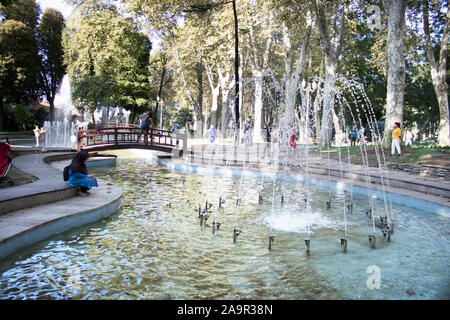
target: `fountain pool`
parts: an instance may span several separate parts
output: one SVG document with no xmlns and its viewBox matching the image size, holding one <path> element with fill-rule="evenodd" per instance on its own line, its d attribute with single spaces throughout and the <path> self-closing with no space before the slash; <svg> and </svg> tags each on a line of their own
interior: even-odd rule
<svg viewBox="0 0 450 320">
<path fill-rule="evenodd" d="M 353 195 L 353 213 L 348 213 L 348 251 L 344 254 L 339 243 L 343 230 L 342 208 L 344 193 L 334 192 L 331 210 L 326 210 L 325 201 L 328 197 L 328 188 L 310 185 L 311 213 L 306 217 L 303 198 L 307 188 L 293 179 L 284 178 L 276 184 L 276 197 L 284 195 L 284 204 L 276 198 L 272 212 L 273 179 L 267 179 L 262 186 L 263 204 L 257 204 L 262 179 L 253 173 L 243 178 L 241 203 L 238 225 L 242 232 L 235 244 L 232 239 L 235 217 L 236 192 L 240 182 L 239 176 L 183 173 L 160 166 L 153 157 L 130 151 L 114 152 L 119 155 L 116 168 L 99 168 L 90 170 L 101 178 L 118 184 L 124 191 L 121 208 L 111 218 L 52 237 L 2 260 L 0 264 L 0 299 L 411 299 L 450 299 L 449 279 L 450 261 L 450 221 L 447 217 L 394 204 L 395 232 L 390 242 L 385 241 L 377 228 L 377 249 L 370 249 L 367 236 L 371 231 L 371 222 L 364 212 L 367 207 L 367 197 Z M 200 226 L 197 207 L 207 199 L 214 206 L 206 227 Z M 374 269 L 379 270 L 379 289 L 367 285 Z M 311 255 L 305 253 L 306 224 L 311 228 Z M 268 251 L 268 238 L 270 225 L 275 239 L 272 250 Z M 211 227 L 214 218 L 221 223 L 220 230 L 212 234 Z M 374 204 L 375 211 L 382 211 L 383 202 L 376 200 Z M 225 198 L 223 209 L 217 209 L 219 197 Z"/>
</svg>

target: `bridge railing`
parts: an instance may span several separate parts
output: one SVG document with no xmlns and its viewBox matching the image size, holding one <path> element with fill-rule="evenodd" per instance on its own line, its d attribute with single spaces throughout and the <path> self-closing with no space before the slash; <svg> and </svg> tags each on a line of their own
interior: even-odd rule
<svg viewBox="0 0 450 320">
<path fill-rule="evenodd" d="M 155 129 L 142 130 L 138 127 L 120 126 L 115 126 L 113 127 L 105 127 L 97 129 L 85 130 L 79 135 L 78 144 L 78 150 L 80 150 L 84 147 L 91 147 L 99 145 L 109 145 L 142 144 L 152 146 L 161 146 L 171 148 L 181 148 L 185 149 L 187 145 L 187 136 L 184 134 L 182 135 L 165 130 Z"/>
<path fill-rule="evenodd" d="M 135 124 L 127 124 L 111 122 L 112 123 L 104 123 L 100 124 L 99 129 L 112 128 L 118 127 L 125 128 L 139 128 L 139 125 Z"/>
</svg>

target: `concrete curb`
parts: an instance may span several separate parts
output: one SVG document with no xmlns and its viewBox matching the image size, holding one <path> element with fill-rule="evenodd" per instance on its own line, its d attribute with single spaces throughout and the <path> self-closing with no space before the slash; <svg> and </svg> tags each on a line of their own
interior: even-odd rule
<svg viewBox="0 0 450 320">
<path fill-rule="evenodd" d="M 424 211 L 442 215 L 450 218 L 450 207 L 448 198 L 436 196 L 397 187 L 392 189 L 392 185 L 389 193 L 386 189 L 386 195 L 391 198 L 392 202 Z M 359 180 L 347 179 L 341 180 L 340 177 L 323 175 L 310 172 L 309 179 L 310 183 L 327 187 L 337 188 L 346 190 L 351 188 L 353 193 L 363 195 L 367 195 L 367 186 L 364 180 Z M 162 165 L 170 169 L 199 174 L 204 173 L 214 174 L 215 173 L 224 174 L 223 170 L 230 170 L 233 175 L 240 175 L 242 168 L 230 166 L 228 168 L 218 167 L 206 167 L 201 165 L 197 165 L 186 162 L 173 161 L 169 162 L 159 158 L 158 162 Z M 372 195 L 377 198 L 382 199 L 384 195 L 381 185 L 373 184 L 370 187 L 372 191 Z M 278 171 L 279 175 L 292 177 L 305 184 L 307 178 L 303 175 L 292 175 L 286 172 Z M 245 170 L 252 172 L 256 176 L 260 176 L 261 172 L 256 168 L 246 168 Z M 272 172 L 267 171 L 261 174 L 274 174 Z"/>
<path fill-rule="evenodd" d="M 4 204 L 11 204 L 14 211 L 0 215 L 0 260 L 20 249 L 49 237 L 74 228 L 97 221 L 114 213 L 119 209 L 122 193 L 122 189 L 98 178 L 99 188 L 91 191 L 91 195 L 83 197 L 77 195 L 76 188 L 68 186 L 65 182 L 50 187 L 51 191 L 43 192 L 36 192 L 36 187 L 42 187 L 47 183 L 62 180 L 62 172 L 44 162 L 56 161 L 71 158 L 73 154 L 34 154 L 20 157 L 19 165 L 24 161 L 29 164 L 35 165 L 31 171 L 45 171 L 48 175 L 36 174 L 41 179 L 39 186 L 36 182 L 30 190 L 29 185 L 18 186 L 9 200 L 0 201 L 0 209 L 4 211 Z M 93 159 L 94 166 L 110 165 L 116 161 L 115 157 L 111 159 Z M 22 170 L 27 172 L 26 166 L 21 166 Z M 29 195 L 23 193 L 27 191 L 32 191 Z M 14 209 L 21 206 L 21 209 Z M 25 186 L 29 187 L 17 189 Z"/>
<path fill-rule="evenodd" d="M 441 197 L 450 198 L 450 184 L 439 181 L 431 181 L 409 176 L 402 175 L 401 173 L 382 170 L 383 174 L 384 184 L 387 185 L 386 177 L 388 177 L 390 188 L 400 188 L 417 192 L 427 193 L 428 194 Z M 381 179 L 378 168 L 369 168 L 368 172 L 366 169 L 359 166 L 355 166 L 350 170 L 346 167 L 349 165 L 344 163 L 342 173 L 345 179 L 356 182 L 361 181 L 366 182 L 369 178 L 371 183 L 381 184 Z M 310 164 L 309 168 L 310 173 L 320 175 L 328 178 L 328 169 L 326 164 L 319 166 L 316 164 Z M 202 161 L 202 157 L 189 156 L 184 159 L 185 164 L 196 166 L 205 166 L 204 161 L 208 162 L 208 159 Z M 335 168 L 330 166 L 330 176 L 341 178 L 341 173 L 338 163 Z M 237 162 L 232 161 L 231 167 L 238 169 L 244 164 L 242 160 L 235 161 Z M 298 165 L 288 163 L 286 164 L 280 164 L 280 167 L 300 168 Z M 248 166 L 252 166 L 257 169 L 255 166 L 260 166 L 261 162 L 256 163 L 252 162 L 245 164 Z M 222 166 L 216 163 L 211 164 L 222 168 Z"/>
<path fill-rule="evenodd" d="M 84 197 L 79 196 L 66 200 L 52 203 L 46 206 L 30 208 L 9 213 L 0 217 L 0 260 L 20 249 L 55 235 L 86 224 L 92 223 L 115 213 L 119 208 L 122 195 L 122 190 L 116 186 L 108 186 L 104 188 L 106 184 L 103 180 L 98 179 L 100 189 L 88 196 Z"/>
<path fill-rule="evenodd" d="M 56 153 L 34 154 L 19 156 L 13 160 L 14 165 L 20 170 L 29 173 L 38 178 L 35 182 L 23 185 L 2 189 L 0 195 L 0 215 L 10 212 L 36 206 L 40 206 L 54 202 L 70 198 L 77 194 L 76 188 L 69 186 L 62 178 L 62 172 L 50 165 L 51 162 L 71 159 L 75 153 L 71 152 L 67 153 Z M 116 161 L 115 157 L 108 158 L 100 157 L 93 157 L 92 161 L 88 161 L 88 167 L 93 167 L 115 165 Z"/>
</svg>

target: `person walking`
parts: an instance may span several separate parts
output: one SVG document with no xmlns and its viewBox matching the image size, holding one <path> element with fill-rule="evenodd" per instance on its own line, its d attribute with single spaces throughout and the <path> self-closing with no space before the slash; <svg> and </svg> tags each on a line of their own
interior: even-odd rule
<svg viewBox="0 0 450 320">
<path fill-rule="evenodd" d="M 400 128 L 400 124 L 399 122 L 395 122 L 394 124 L 394 128 L 392 132 L 392 139 L 391 152 L 391 156 L 392 158 L 395 154 L 396 149 L 398 158 L 401 155 L 400 140 L 402 133 L 401 129 Z"/>
<path fill-rule="evenodd" d="M 411 130 L 407 129 L 405 129 L 406 133 L 405 134 L 405 138 L 404 143 L 405 141 L 405 146 L 411 146 L 413 141 L 414 136 Z"/>
<path fill-rule="evenodd" d="M 215 139 L 215 132 L 214 125 L 211 125 L 209 131 L 209 139 L 210 143 L 214 143 Z"/>
<path fill-rule="evenodd" d="M 357 135 L 357 131 L 356 126 L 353 126 L 353 127 L 350 131 L 349 137 L 351 142 L 351 146 L 355 146 L 356 144 Z"/>
<path fill-rule="evenodd" d="M 365 144 L 366 140 L 365 134 L 365 130 L 364 126 L 361 125 L 361 127 L 359 131 L 358 132 L 359 140 L 361 145 Z"/>
<path fill-rule="evenodd" d="M 272 129 L 269 123 L 266 123 L 266 125 L 264 128 L 264 136 L 265 140 L 264 149 L 264 159 L 266 156 L 267 151 L 270 155 L 271 151 L 271 133 Z"/>
</svg>

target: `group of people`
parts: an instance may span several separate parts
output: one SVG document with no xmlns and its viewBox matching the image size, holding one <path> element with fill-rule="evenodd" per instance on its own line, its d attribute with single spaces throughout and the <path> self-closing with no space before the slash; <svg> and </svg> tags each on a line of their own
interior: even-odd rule
<svg viewBox="0 0 450 320">
<path fill-rule="evenodd" d="M 359 140 L 360 144 L 362 145 L 366 143 L 365 129 L 363 125 L 362 124 L 359 130 L 358 130 L 355 124 L 350 130 L 349 135 L 350 142 L 351 146 L 355 146 L 356 145 L 356 141 Z"/>
</svg>

